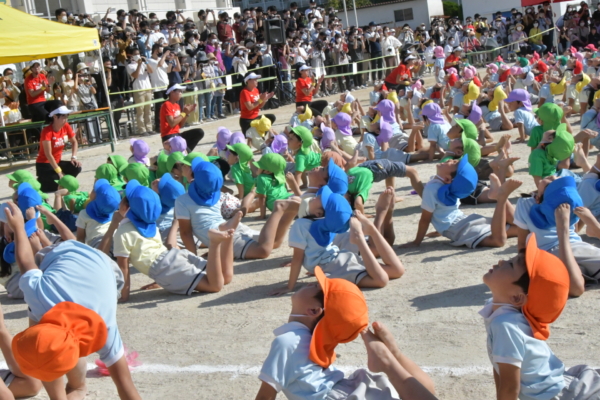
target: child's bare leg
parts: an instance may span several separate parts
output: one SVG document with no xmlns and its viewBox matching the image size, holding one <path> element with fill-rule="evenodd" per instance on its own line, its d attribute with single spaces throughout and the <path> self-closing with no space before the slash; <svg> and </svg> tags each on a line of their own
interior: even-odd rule
<svg viewBox="0 0 600 400">
<path fill-rule="evenodd" d="M 499 187 L 495 196 L 497 201 L 491 224 L 491 236 L 485 237 L 479 245 L 483 247 L 501 247 L 506 244 L 507 236 L 506 226 L 508 218 L 507 217 L 507 204 L 509 195 L 522 185 L 522 182 L 517 180 L 509 179 Z M 495 188 L 491 188 L 490 192 L 494 191 Z M 511 219 L 515 216 L 512 212 Z"/>
<path fill-rule="evenodd" d="M 345 171 L 347 171 L 355 167 L 358 163 L 359 158 L 360 150 L 356 149 L 354 152 L 354 155 L 348 160 L 346 160 Z"/>
<path fill-rule="evenodd" d="M 75 368 L 74 368 L 66 374 L 67 380 L 66 390 L 67 396 L 67 400 L 83 400 L 87 393 L 87 388 L 85 379 L 87 370 L 87 362 L 85 358 L 80 358 Z"/>
<path fill-rule="evenodd" d="M 300 197 L 292 197 L 285 200 L 276 200 L 274 204 L 273 211 L 261 230 L 260 235 L 257 242 L 253 242 L 248 248 L 246 254 L 246 259 L 263 259 L 269 257 L 273 249 L 278 247 L 282 244 L 283 239 L 299 209 L 300 201 Z"/>
<path fill-rule="evenodd" d="M 423 148 L 423 137 L 421 133 L 422 127 L 417 127 L 412 129 L 408 139 L 408 144 L 404 151 L 407 152 L 413 152 L 419 150 Z"/>
<path fill-rule="evenodd" d="M 358 246 L 361 255 L 367 272 L 367 276 L 361 279 L 358 285 L 362 287 L 381 288 L 386 286 L 390 279 L 386 271 L 383 267 L 377 260 L 366 241 L 364 231 L 363 233 L 361 222 L 355 217 L 350 218 L 350 242 Z M 354 214 L 359 214 L 356 210 Z M 373 231 L 377 231 L 373 226 Z"/>
<path fill-rule="evenodd" d="M 411 164 L 412 162 L 421 161 L 425 161 L 429 160 L 429 151 L 428 149 L 424 149 L 422 150 L 411 154 L 410 160 Z M 435 153 L 434 159 L 440 159 L 441 157 L 439 153 Z"/>
<path fill-rule="evenodd" d="M 287 172 L 289 173 L 286 173 L 286 181 L 288 185 L 288 186 L 291 190 L 296 196 L 301 196 L 302 194 L 302 190 L 301 192 L 300 187 L 297 182 L 297 181 L 294 176 L 291 172 Z"/>
<path fill-rule="evenodd" d="M 169 233 L 167 237 L 165 245 L 169 250 L 173 248 L 179 248 L 177 239 L 178 235 L 179 228 L 179 224 L 177 219 L 174 219 L 173 223 L 169 231 Z"/>
<path fill-rule="evenodd" d="M 230 283 L 233 279 L 234 273 L 234 263 L 233 238 L 235 231 L 231 229 L 227 232 L 229 235 L 229 237 L 222 241 L 220 247 L 220 251 L 215 250 L 213 253 L 218 254 L 220 253 L 221 267 L 221 272 L 223 279 L 223 284 L 226 285 Z M 209 247 L 209 256 L 211 251 Z"/>
<path fill-rule="evenodd" d="M 581 143 L 585 157 L 587 157 L 589 153 L 590 141 L 591 138 L 595 138 L 598 134 L 598 133 L 589 129 L 585 129 L 581 131 L 576 135 L 574 137 L 576 143 Z M 576 164 L 579 165 L 581 164 Z"/>
<path fill-rule="evenodd" d="M 237 211 L 232 217 L 231 219 L 223 223 L 219 226 L 219 230 L 222 231 L 228 231 L 229 229 L 233 229 L 233 230 L 237 229 L 243 215 L 242 211 Z"/>
<path fill-rule="evenodd" d="M 502 130 L 509 130 L 513 129 L 513 125 L 506 113 L 504 100 L 501 100 L 498 105 L 498 109 L 500 113 L 502 121 Z"/>
<path fill-rule="evenodd" d="M 212 229 L 208 231 L 209 241 L 209 249 L 208 258 L 206 266 L 206 274 L 201 280 L 196 287 L 195 290 L 205 292 L 218 292 L 223 288 L 224 284 L 223 270 L 221 264 L 221 259 L 223 255 L 221 249 L 222 243 L 227 240 L 233 241 L 234 229 L 229 229 L 225 231 Z M 233 258 L 233 252 L 230 252 L 226 258 Z"/>
<path fill-rule="evenodd" d="M 402 263 L 392 248 L 373 224 L 364 214 L 355 211 L 355 219 L 361 224 L 360 231 L 364 242 L 364 234 L 369 235 L 371 240 L 375 246 L 384 264 L 382 265 L 377 262 L 372 252 L 369 250 L 368 254 L 365 253 L 361 247 L 360 251 L 368 271 L 369 269 L 367 263 L 375 263 L 370 265 L 371 269 L 383 268 L 383 270 L 390 279 L 396 279 L 401 277 L 405 271 Z M 355 223 L 355 230 L 357 228 Z"/>
<path fill-rule="evenodd" d="M 406 168 L 406 177 L 408 177 L 411 183 L 411 185 L 416 192 L 421 198 L 424 189 L 424 185 L 420 179 L 419 175 L 416 169 L 407 165 Z"/>
<path fill-rule="evenodd" d="M 592 165 L 588 162 L 586 153 L 584 147 L 583 143 L 577 143 L 573 152 L 574 156 L 574 161 L 576 165 L 582 168 L 584 173 L 588 172 L 592 169 Z M 588 142 L 589 145 L 589 139 Z"/>
<path fill-rule="evenodd" d="M 600 223 L 587 207 L 578 207 L 574 209 L 574 213 L 580 218 L 580 222 L 583 221 L 586 226 L 586 234 L 591 237 L 600 238 Z"/>
<path fill-rule="evenodd" d="M 392 225 L 392 231 L 390 236 L 389 227 L 391 220 L 391 215 L 393 212 L 395 201 L 394 200 L 395 196 L 393 187 L 387 187 L 383 193 L 379 197 L 375 206 L 376 212 L 375 218 L 373 222 L 374 225 L 377 230 L 382 233 L 387 242 L 392 246 L 395 239 L 395 234 L 393 231 L 393 222 Z"/>
</svg>

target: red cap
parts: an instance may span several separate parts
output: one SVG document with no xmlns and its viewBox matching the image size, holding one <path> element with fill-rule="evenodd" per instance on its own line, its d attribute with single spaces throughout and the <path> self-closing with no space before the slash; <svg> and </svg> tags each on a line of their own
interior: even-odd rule
<svg viewBox="0 0 600 400">
<path fill-rule="evenodd" d="M 572 72 L 576 75 L 578 75 L 582 73 L 583 71 L 583 66 L 582 64 L 578 59 L 575 63 L 574 72 Z"/>
</svg>

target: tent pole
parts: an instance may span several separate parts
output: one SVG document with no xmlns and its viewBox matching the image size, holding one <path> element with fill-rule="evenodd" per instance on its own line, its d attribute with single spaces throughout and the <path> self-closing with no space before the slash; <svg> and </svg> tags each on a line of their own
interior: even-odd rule
<svg viewBox="0 0 600 400">
<path fill-rule="evenodd" d="M 349 25 L 348 13 L 347 12 L 346 0 L 343 0 L 343 4 L 344 8 L 346 23 L 346 27 L 350 26 Z"/>
<path fill-rule="evenodd" d="M 359 27 L 357 13 L 356 6 L 356 2 L 357 1 L 353 0 L 353 7 L 355 19 L 356 26 L 357 28 Z"/>
<path fill-rule="evenodd" d="M 555 47 L 556 51 L 558 51 L 558 41 L 557 32 L 555 28 L 552 33 L 553 35 L 553 44 Z M 554 16 L 554 10 L 553 8 L 554 0 L 551 0 L 551 11 L 552 23 L 553 27 L 556 27 L 555 23 L 556 23 Z"/>
<path fill-rule="evenodd" d="M 101 76 L 103 83 L 105 95 L 106 97 L 107 105 L 109 109 L 109 114 L 110 124 L 112 125 L 111 146 L 114 153 L 114 149 L 117 143 L 116 132 L 117 132 L 116 128 L 117 126 L 115 123 L 112 111 L 111 106 L 109 91 L 105 74 L 103 58 L 102 57 L 102 47 L 97 51 L 99 51 L 99 55 L 101 67 Z M 111 133 L 109 129 L 109 134 Z"/>
</svg>

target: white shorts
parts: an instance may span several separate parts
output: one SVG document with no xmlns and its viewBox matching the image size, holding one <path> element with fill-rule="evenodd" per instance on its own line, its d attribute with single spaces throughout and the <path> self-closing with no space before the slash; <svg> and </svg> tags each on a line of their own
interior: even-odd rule
<svg viewBox="0 0 600 400">
<path fill-rule="evenodd" d="M 559 395 L 556 396 L 553 400 L 592 400 L 600 398 L 600 370 L 595 370 L 588 366 L 584 365 L 579 365 L 570 368 L 564 372 L 565 386 Z"/>
<path fill-rule="evenodd" d="M 321 267 L 326 276 L 331 279 L 336 278 L 343 279 L 358 285 L 358 284 L 364 277 L 368 276 L 365 266 L 360 261 L 355 253 L 345 250 L 340 251 L 335 259 L 325 265 L 321 265 Z"/>
<path fill-rule="evenodd" d="M 347 378 L 345 378 L 335 384 L 327 395 L 326 400 L 399 400 L 400 398 L 397 392 L 384 374 L 375 374 L 363 369 L 359 369 Z"/>
<path fill-rule="evenodd" d="M 257 242 L 261 231 L 257 231 L 241 223 L 240 223 L 234 234 L 233 243 L 233 250 L 235 259 L 244 260 L 248 249 L 253 242 Z"/>
<path fill-rule="evenodd" d="M 566 96 L 567 100 L 572 99 L 576 99 L 578 98 L 578 94 L 575 88 L 575 84 L 571 84 L 567 86 Z"/>
<path fill-rule="evenodd" d="M 452 241 L 451 245 L 459 247 L 461 246 L 465 246 L 469 248 L 476 248 L 480 243 L 484 239 L 492 234 L 491 229 L 491 218 L 486 217 L 476 214 L 471 214 L 455 221 L 446 231 L 442 232 L 443 236 L 448 238 Z"/>
<path fill-rule="evenodd" d="M 589 94 L 590 94 L 589 90 L 582 90 L 579 94 L 579 100 L 580 104 L 587 104 L 589 99 Z"/>
<path fill-rule="evenodd" d="M 582 274 L 587 282 L 597 284 L 600 280 L 600 249 L 586 242 L 574 242 L 570 244 L 575 259 L 581 270 Z M 559 245 L 549 250 L 549 252 L 559 257 Z"/>
<path fill-rule="evenodd" d="M 148 276 L 164 289 L 171 293 L 186 295 L 191 295 L 201 280 L 206 274 L 205 270 L 208 261 L 184 249 L 173 248 L 164 252 L 154 261 L 149 270 Z"/>
</svg>

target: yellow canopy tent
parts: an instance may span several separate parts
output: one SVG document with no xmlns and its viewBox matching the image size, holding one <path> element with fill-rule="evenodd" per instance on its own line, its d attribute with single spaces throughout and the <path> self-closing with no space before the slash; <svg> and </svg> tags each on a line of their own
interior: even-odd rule
<svg viewBox="0 0 600 400">
<path fill-rule="evenodd" d="M 25 13 L 6 5 L 0 4 L 0 65 L 54 57 L 99 49 L 100 45 L 97 29 L 77 27 L 47 20 Z"/>
</svg>

